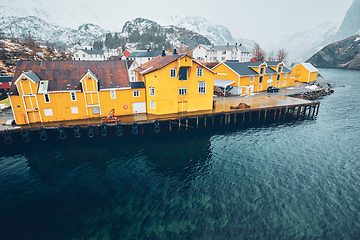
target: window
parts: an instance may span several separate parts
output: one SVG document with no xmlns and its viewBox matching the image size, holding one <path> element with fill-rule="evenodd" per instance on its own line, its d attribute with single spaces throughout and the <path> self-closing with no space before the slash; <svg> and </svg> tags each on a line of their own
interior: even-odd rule
<svg viewBox="0 0 360 240">
<path fill-rule="evenodd" d="M 286 80 L 283 81 L 283 86 L 286 86 Z"/>
<path fill-rule="evenodd" d="M 197 77 L 202 77 L 203 75 L 203 68 L 201 67 L 197 67 Z"/>
<path fill-rule="evenodd" d="M 210 60 L 212 60 L 212 57 L 210 57 Z"/>
<path fill-rule="evenodd" d="M 206 94 L 206 82 L 202 81 L 199 81 L 198 84 L 198 94 Z"/>
<path fill-rule="evenodd" d="M 270 79 L 272 79 L 272 75 L 270 73 L 269 78 Z"/>
<path fill-rule="evenodd" d="M 73 114 L 77 114 L 78 112 L 78 107 L 71 107 L 71 113 Z"/>
<path fill-rule="evenodd" d="M 50 101 L 49 94 L 44 94 L 45 103 L 49 103 Z"/>
<path fill-rule="evenodd" d="M 92 113 L 95 114 L 100 114 L 100 107 L 93 107 L 92 109 Z"/>
<path fill-rule="evenodd" d="M 263 68 L 262 66 L 260 69 L 260 74 L 264 74 L 265 70 L 264 66 Z"/>
<path fill-rule="evenodd" d="M 262 83 L 263 81 L 263 76 L 260 76 L 259 79 L 259 83 Z"/>
<path fill-rule="evenodd" d="M 83 57 L 85 57 L 85 54 L 83 54 Z"/>
<path fill-rule="evenodd" d="M 44 109 L 44 115 L 47 116 L 53 116 L 53 113 L 52 109 Z"/>
<path fill-rule="evenodd" d="M 250 81 L 250 82 L 254 82 L 254 76 L 251 76 Z"/>
<path fill-rule="evenodd" d="M 216 61 L 217 59 L 217 57 L 213 57 L 213 60 Z"/>
<path fill-rule="evenodd" d="M 287 78 L 287 73 L 285 73 L 284 78 Z"/>
<path fill-rule="evenodd" d="M 133 97 L 140 97 L 140 90 L 133 90 Z"/>
<path fill-rule="evenodd" d="M 222 51 L 222 54 L 226 54 L 226 51 Z"/>
<path fill-rule="evenodd" d="M 181 67 L 179 71 L 179 80 L 187 80 L 187 68 L 183 67 Z"/>
<path fill-rule="evenodd" d="M 150 101 L 150 107 L 151 109 L 155 109 L 155 102 L 154 101 Z"/>
<path fill-rule="evenodd" d="M 174 69 L 170 69 L 170 76 L 171 78 L 175 78 L 176 76 L 176 68 L 172 68 Z"/>
<path fill-rule="evenodd" d="M 111 99 L 116 99 L 116 94 L 115 90 L 110 90 L 110 93 Z"/>
<path fill-rule="evenodd" d="M 278 72 L 282 72 L 282 66 L 279 66 Z"/>
<path fill-rule="evenodd" d="M 225 57 L 220 58 L 223 60 L 225 60 Z"/>
<path fill-rule="evenodd" d="M 70 92 L 71 96 L 71 101 L 77 101 L 76 99 L 76 95 L 75 92 Z"/>
<path fill-rule="evenodd" d="M 282 75 L 279 75 L 281 74 L 277 75 L 277 81 L 281 80 L 280 79 L 280 76 Z"/>
<path fill-rule="evenodd" d="M 187 87 L 180 87 L 179 90 L 179 95 L 186 95 L 187 93 Z"/>
<path fill-rule="evenodd" d="M 77 54 L 75 54 L 75 57 L 78 58 L 80 56 Z"/>
<path fill-rule="evenodd" d="M 155 88 L 153 87 L 149 87 L 149 95 L 151 96 L 155 96 Z"/>
</svg>

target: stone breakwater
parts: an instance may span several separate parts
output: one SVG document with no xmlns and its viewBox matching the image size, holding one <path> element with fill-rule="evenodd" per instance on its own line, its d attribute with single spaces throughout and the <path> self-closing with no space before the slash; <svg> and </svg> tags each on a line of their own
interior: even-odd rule
<svg viewBox="0 0 360 240">
<path fill-rule="evenodd" d="M 293 97 L 308 100 L 315 100 L 322 97 L 322 96 L 326 96 L 331 94 L 335 91 L 328 87 L 322 87 L 319 89 L 306 91 L 306 92 L 297 93 L 297 94 L 290 95 L 288 96 Z"/>
</svg>

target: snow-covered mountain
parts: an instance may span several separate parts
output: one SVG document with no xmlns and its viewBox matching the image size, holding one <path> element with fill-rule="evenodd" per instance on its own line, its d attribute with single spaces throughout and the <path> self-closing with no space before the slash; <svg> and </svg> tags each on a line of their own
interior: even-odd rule
<svg viewBox="0 0 360 240">
<path fill-rule="evenodd" d="M 292 61 L 304 61 L 316 52 L 326 45 L 326 41 L 330 38 L 337 32 L 339 28 L 336 24 L 329 22 L 320 25 L 312 29 L 302 32 L 298 32 L 292 35 L 286 35 L 279 39 L 273 42 L 267 42 L 261 46 L 268 52 L 276 52 L 280 49 L 285 49 L 289 54 L 288 59 Z"/>
<path fill-rule="evenodd" d="M 220 45 L 221 44 L 234 43 L 234 40 L 232 36 L 230 31 L 225 27 L 221 25 L 214 25 L 209 22 L 205 19 L 199 16 L 191 16 L 183 17 L 176 15 L 168 19 L 164 19 L 160 20 L 161 24 L 166 26 L 167 25 L 172 25 L 187 29 L 194 32 L 198 33 L 203 36 L 209 39 L 212 44 Z"/>
</svg>

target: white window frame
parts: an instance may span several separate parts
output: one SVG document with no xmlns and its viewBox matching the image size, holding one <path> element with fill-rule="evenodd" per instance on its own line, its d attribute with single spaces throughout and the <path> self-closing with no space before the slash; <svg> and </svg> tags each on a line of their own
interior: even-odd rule
<svg viewBox="0 0 360 240">
<path fill-rule="evenodd" d="M 78 107 L 71 107 L 71 113 L 74 114 L 78 114 L 79 112 L 78 111 Z"/>
<path fill-rule="evenodd" d="M 111 99 L 116 99 L 116 91 L 114 90 L 110 90 L 110 95 Z"/>
<path fill-rule="evenodd" d="M 150 107 L 151 109 L 155 109 L 155 102 L 154 101 L 150 101 Z"/>
<path fill-rule="evenodd" d="M 133 97 L 140 97 L 140 90 L 133 90 Z"/>
<path fill-rule="evenodd" d="M 285 73 L 284 76 L 284 78 L 287 78 L 288 73 Z"/>
<path fill-rule="evenodd" d="M 263 76 L 259 76 L 259 84 L 262 83 L 263 83 Z"/>
<path fill-rule="evenodd" d="M 286 80 L 283 81 L 283 86 L 286 86 Z"/>
<path fill-rule="evenodd" d="M 264 74 L 265 72 L 265 67 L 260 67 L 260 74 Z"/>
<path fill-rule="evenodd" d="M 206 82 L 204 81 L 199 81 L 198 84 L 198 94 L 206 94 Z"/>
<path fill-rule="evenodd" d="M 251 76 L 250 78 L 250 82 L 254 82 L 254 76 Z"/>
<path fill-rule="evenodd" d="M 155 87 L 149 87 L 149 96 L 155 96 Z"/>
<path fill-rule="evenodd" d="M 75 92 L 70 92 L 71 101 L 77 101 L 76 94 Z"/>
<path fill-rule="evenodd" d="M 44 99 L 45 103 L 50 103 L 50 97 L 48 93 L 44 93 L 43 96 L 44 94 Z M 46 99 L 48 98 L 48 100 Z M 47 95 L 47 98 L 46 97 Z"/>
<path fill-rule="evenodd" d="M 179 87 L 179 95 L 187 95 L 187 87 Z"/>
<path fill-rule="evenodd" d="M 176 68 L 171 68 L 170 71 L 170 78 L 176 78 Z"/>
<path fill-rule="evenodd" d="M 282 66 L 279 66 L 278 71 L 280 74 L 282 71 Z"/>
<path fill-rule="evenodd" d="M 44 116 L 53 116 L 53 112 L 52 109 L 44 109 Z"/>
<path fill-rule="evenodd" d="M 281 75 L 279 73 L 277 76 L 277 81 L 280 81 Z"/>
<path fill-rule="evenodd" d="M 197 70 L 197 77 L 202 77 L 203 75 L 203 67 L 198 67 Z"/>
</svg>

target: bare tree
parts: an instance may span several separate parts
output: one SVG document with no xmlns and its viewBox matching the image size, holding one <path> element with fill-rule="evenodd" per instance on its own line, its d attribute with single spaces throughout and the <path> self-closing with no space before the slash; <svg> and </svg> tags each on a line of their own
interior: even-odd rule
<svg viewBox="0 0 360 240">
<path fill-rule="evenodd" d="M 271 52 L 268 58 L 268 61 L 276 61 L 276 58 L 274 56 L 274 52 Z"/>
<path fill-rule="evenodd" d="M 288 52 L 284 49 L 279 49 L 277 55 L 277 60 L 280 61 L 284 61 L 286 60 L 288 56 Z"/>
<path fill-rule="evenodd" d="M 253 57 L 254 57 L 256 61 L 265 61 L 265 52 L 260 48 L 259 44 L 255 43 L 255 46 L 251 53 Z"/>
</svg>

